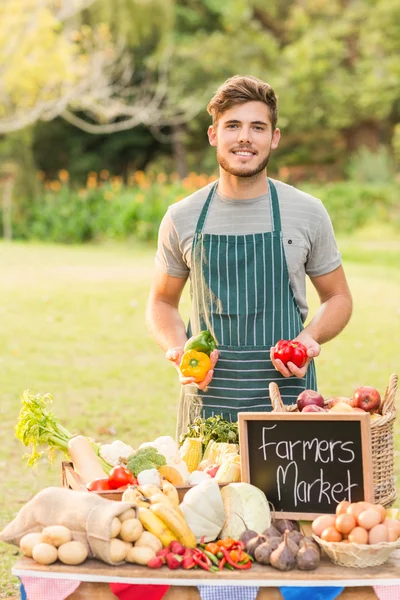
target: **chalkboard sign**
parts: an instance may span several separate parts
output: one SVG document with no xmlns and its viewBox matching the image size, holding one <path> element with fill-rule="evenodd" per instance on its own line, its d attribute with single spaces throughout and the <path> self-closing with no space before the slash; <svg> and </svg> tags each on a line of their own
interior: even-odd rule
<svg viewBox="0 0 400 600">
<path fill-rule="evenodd" d="M 369 414 L 358 412 L 342 414 L 324 413 L 263 413 L 242 413 L 238 414 L 242 481 L 250 483 L 261 489 L 280 517 L 310 520 L 321 514 L 334 513 L 337 504 L 342 500 L 354 502 L 364 500 L 373 502 L 372 464 Z"/>
</svg>

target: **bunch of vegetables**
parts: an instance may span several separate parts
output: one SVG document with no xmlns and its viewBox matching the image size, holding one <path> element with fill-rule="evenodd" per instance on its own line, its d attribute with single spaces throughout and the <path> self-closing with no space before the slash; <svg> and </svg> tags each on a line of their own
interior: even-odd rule
<svg viewBox="0 0 400 600">
<path fill-rule="evenodd" d="M 197 417 L 189 427 L 187 432 L 181 436 L 179 441 L 181 446 L 182 446 L 186 438 L 199 438 L 203 445 L 203 452 L 205 452 L 210 441 L 238 444 L 239 440 L 238 426 L 237 422 L 232 423 L 232 422 L 222 419 L 223 418 L 219 415 L 205 419 Z"/>
<path fill-rule="evenodd" d="M 48 410 L 48 405 L 52 404 L 52 396 L 48 394 L 33 394 L 26 390 L 23 394 L 21 399 L 22 405 L 15 429 L 16 437 L 26 446 L 31 448 L 31 453 L 27 455 L 29 466 L 35 466 L 44 453 L 38 451 L 38 446 L 47 446 L 49 462 L 54 462 L 56 450 L 61 450 L 64 454 L 69 455 L 74 463 L 82 464 L 82 472 L 91 472 L 89 477 L 82 477 L 86 482 L 110 473 L 112 466 L 100 456 L 100 445 L 87 438 L 80 436 L 75 437 L 66 429 L 60 423 L 53 413 Z M 92 465 L 94 470 L 89 470 Z"/>
<path fill-rule="evenodd" d="M 207 372 L 211 369 L 212 365 L 210 358 L 211 352 L 216 349 L 217 345 L 215 340 L 211 333 L 207 330 L 204 330 L 188 339 L 184 347 L 184 351 L 179 368 L 182 374 L 186 377 L 193 377 L 195 382 L 199 383 L 205 379 Z"/>
<path fill-rule="evenodd" d="M 221 571 L 224 567 L 231 570 L 245 570 L 250 568 L 254 558 L 244 551 L 245 545 L 243 541 L 230 538 L 224 538 L 217 540 L 219 541 L 200 545 L 206 557 L 213 565 L 205 570 L 217 570 Z"/>
<path fill-rule="evenodd" d="M 162 489 L 156 485 L 149 484 L 131 487 L 128 487 L 122 496 L 122 501 L 134 502 L 138 508 L 138 517 L 144 529 L 153 534 L 158 538 L 164 547 L 168 547 L 172 541 L 177 541 L 188 547 L 196 547 L 196 538 L 179 509 L 179 497 L 176 488 L 169 482 L 162 482 Z"/>
<path fill-rule="evenodd" d="M 271 525 L 260 534 L 248 529 L 243 532 L 240 539 L 244 544 L 245 549 L 250 556 L 254 557 L 257 562 L 263 565 L 270 565 L 279 570 L 288 571 L 296 567 L 302 570 L 312 570 L 316 569 L 320 562 L 320 552 L 318 544 L 310 537 L 304 536 L 298 529 L 297 522 L 284 519 L 277 519 L 272 521 Z"/>
</svg>

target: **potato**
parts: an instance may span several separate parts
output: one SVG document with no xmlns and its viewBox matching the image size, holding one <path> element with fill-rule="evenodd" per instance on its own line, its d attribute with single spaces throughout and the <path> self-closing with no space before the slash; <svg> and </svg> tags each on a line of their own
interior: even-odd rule
<svg viewBox="0 0 400 600">
<path fill-rule="evenodd" d="M 139 539 L 139 538 L 143 532 L 143 527 L 141 523 L 138 519 L 134 518 L 135 519 L 130 519 L 126 520 L 121 524 L 121 528 L 119 536 L 122 540 L 129 542 L 134 542 Z"/>
<path fill-rule="evenodd" d="M 57 547 L 72 540 L 72 533 L 70 529 L 62 525 L 54 525 L 46 527 L 42 530 L 42 542 L 50 544 Z"/>
<path fill-rule="evenodd" d="M 121 530 L 122 524 L 119 518 L 118 517 L 114 517 L 111 523 L 110 537 L 112 538 L 116 538 L 119 534 Z"/>
<path fill-rule="evenodd" d="M 147 531 L 143 531 L 139 538 L 135 541 L 135 547 L 143 547 L 141 546 L 149 547 L 157 554 L 163 547 L 162 542 L 152 533 Z"/>
<path fill-rule="evenodd" d="M 40 542 L 33 547 L 32 552 L 32 558 L 38 563 L 44 565 L 48 565 L 53 563 L 57 561 L 58 555 L 57 548 L 51 544 L 42 542 Z"/>
<path fill-rule="evenodd" d="M 126 561 L 132 563 L 143 565 L 147 565 L 150 559 L 154 558 L 157 554 L 152 549 L 146 546 L 137 547 L 135 546 L 129 551 L 126 557 Z"/>
<path fill-rule="evenodd" d="M 119 520 L 122 522 L 128 519 L 136 518 L 136 511 L 134 508 L 130 508 L 119 516 Z"/>
<path fill-rule="evenodd" d="M 118 563 L 124 561 L 127 553 L 127 549 L 126 542 L 117 538 L 112 538 L 110 541 L 110 557 L 113 562 Z"/>
<path fill-rule="evenodd" d="M 42 533 L 28 533 L 21 538 L 19 546 L 24 556 L 28 557 L 32 557 L 32 550 L 34 546 L 42 541 Z"/>
<path fill-rule="evenodd" d="M 61 562 L 68 565 L 77 565 L 83 563 L 86 559 L 88 555 L 88 550 L 86 546 L 82 543 L 78 541 L 71 541 L 61 545 L 58 549 L 58 557 Z"/>
</svg>

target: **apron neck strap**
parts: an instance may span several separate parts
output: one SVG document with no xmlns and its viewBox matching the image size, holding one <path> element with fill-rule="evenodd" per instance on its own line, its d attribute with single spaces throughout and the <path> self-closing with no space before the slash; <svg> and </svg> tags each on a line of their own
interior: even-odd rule
<svg viewBox="0 0 400 600">
<path fill-rule="evenodd" d="M 272 222 L 272 231 L 281 231 L 281 222 L 279 204 L 277 191 L 275 186 L 272 181 L 268 177 L 268 181 L 270 193 L 270 203 Z M 213 184 L 213 185 L 204 204 L 199 217 L 196 228 L 196 233 L 201 235 L 203 229 L 210 205 L 214 195 L 217 187 L 218 181 Z"/>
<path fill-rule="evenodd" d="M 273 182 L 268 178 L 269 187 L 270 193 L 270 197 L 271 201 L 270 202 L 272 221 L 272 230 L 280 232 L 282 228 L 281 223 L 279 204 L 278 196 L 276 188 Z"/>
</svg>

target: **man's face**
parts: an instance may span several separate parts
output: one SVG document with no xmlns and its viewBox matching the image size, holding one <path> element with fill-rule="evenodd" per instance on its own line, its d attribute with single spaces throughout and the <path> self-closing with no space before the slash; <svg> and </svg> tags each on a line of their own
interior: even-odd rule
<svg viewBox="0 0 400 600">
<path fill-rule="evenodd" d="M 239 177 L 252 177 L 263 171 L 267 166 L 270 154 L 278 145 L 280 136 L 279 128 L 272 132 L 269 109 L 264 103 L 257 101 L 252 101 L 232 107 L 222 114 L 216 126 L 210 126 L 208 130 L 209 143 L 217 148 L 217 159 L 221 168 L 233 175 Z"/>
</svg>

